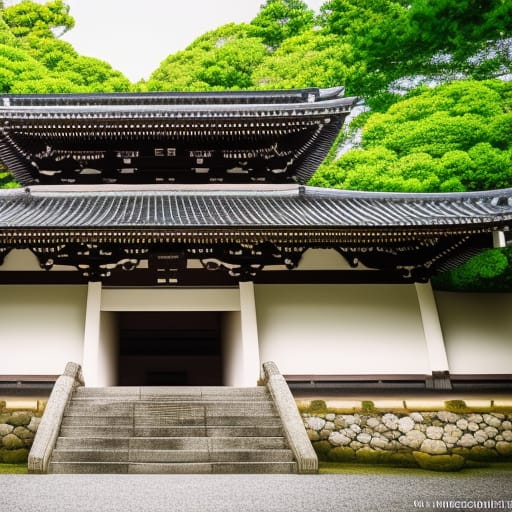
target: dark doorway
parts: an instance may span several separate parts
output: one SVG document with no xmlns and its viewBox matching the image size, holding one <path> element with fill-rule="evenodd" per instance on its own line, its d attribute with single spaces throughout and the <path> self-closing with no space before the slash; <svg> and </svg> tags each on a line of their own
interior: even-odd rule
<svg viewBox="0 0 512 512">
<path fill-rule="evenodd" d="M 214 312 L 131 312 L 119 314 L 119 372 L 118 381 L 120 386 L 203 386 L 223 384 L 222 366 L 221 313 Z"/>
</svg>

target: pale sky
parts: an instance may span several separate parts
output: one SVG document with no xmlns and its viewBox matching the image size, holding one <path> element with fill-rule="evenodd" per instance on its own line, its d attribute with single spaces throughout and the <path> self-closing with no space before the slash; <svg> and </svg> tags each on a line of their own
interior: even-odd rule
<svg viewBox="0 0 512 512">
<path fill-rule="evenodd" d="M 116 69 L 120 70 L 132 81 L 137 81 L 141 78 L 147 78 L 169 54 L 185 48 L 197 37 L 205 32 L 230 22 L 247 22 L 254 18 L 265 0 L 67 0 L 76 23 L 75 27 L 62 38 L 70 42 L 80 54 L 96 57 L 108 62 Z M 305 0 L 311 8 L 318 10 L 326 0 Z M 17 2 L 17 0 L 6 0 L 6 6 Z"/>
</svg>

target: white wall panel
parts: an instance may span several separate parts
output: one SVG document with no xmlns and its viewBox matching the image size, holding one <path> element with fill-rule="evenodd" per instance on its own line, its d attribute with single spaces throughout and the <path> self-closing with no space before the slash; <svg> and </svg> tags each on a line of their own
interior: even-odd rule
<svg viewBox="0 0 512 512">
<path fill-rule="evenodd" d="M 512 374 L 512 294 L 504 293 L 495 294 L 479 293 L 465 293 L 443 292 L 435 292 L 451 374 Z"/>
<path fill-rule="evenodd" d="M 73 285 L 0 285 L 0 374 L 40 375 L 49 374 L 61 374 L 67 361 L 82 363 L 83 339 L 87 286 Z"/>
<path fill-rule="evenodd" d="M 283 374 L 429 374 L 429 362 L 416 292 L 413 285 L 257 285 L 256 292 L 261 361 L 275 361 Z"/>
</svg>

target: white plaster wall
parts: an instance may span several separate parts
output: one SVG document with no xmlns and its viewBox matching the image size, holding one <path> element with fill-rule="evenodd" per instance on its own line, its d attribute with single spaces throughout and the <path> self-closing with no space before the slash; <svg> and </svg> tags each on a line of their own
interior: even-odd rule
<svg viewBox="0 0 512 512">
<path fill-rule="evenodd" d="M 87 287 L 80 285 L 68 285 L 64 286 L 52 285 L 0 285 L 0 374 L 40 375 L 51 374 L 60 375 L 64 369 L 66 363 L 70 361 L 81 363 L 82 359 L 85 310 Z"/>
<path fill-rule="evenodd" d="M 512 294 L 502 293 L 498 294 L 441 292 L 437 291 L 435 295 L 445 342 L 450 370 L 451 374 L 512 374 Z"/>
<path fill-rule="evenodd" d="M 0 266 L 0 271 L 42 271 L 42 270 L 36 257 L 30 250 L 12 249 L 5 258 L 4 264 Z"/>
<path fill-rule="evenodd" d="M 349 270 L 353 271 L 362 270 L 368 270 L 365 266 L 360 263 L 355 269 L 351 267 L 346 259 L 334 249 L 309 249 L 304 252 L 297 268 L 297 270 Z"/>
<path fill-rule="evenodd" d="M 236 386 L 243 378 L 243 364 L 241 319 L 240 312 L 225 312 L 222 316 L 222 348 L 223 370 L 223 382 L 225 386 Z"/>
<path fill-rule="evenodd" d="M 101 386 L 112 386 L 117 385 L 119 350 L 119 331 L 116 313 L 108 312 L 102 312 L 100 318 L 100 336 L 98 364 L 98 384 Z"/>
<path fill-rule="evenodd" d="M 429 374 L 429 365 L 417 296 L 413 285 L 359 285 L 256 285 L 256 299 L 261 362 L 275 361 L 283 374 Z"/>
<path fill-rule="evenodd" d="M 37 258 L 29 249 L 13 249 L 6 256 L 3 265 L 0 265 L 0 272 L 5 271 L 36 271 L 47 272 L 41 268 Z M 50 271 L 76 271 L 76 268 L 72 266 L 54 265 Z M 21 277 L 19 281 L 23 281 Z"/>
</svg>

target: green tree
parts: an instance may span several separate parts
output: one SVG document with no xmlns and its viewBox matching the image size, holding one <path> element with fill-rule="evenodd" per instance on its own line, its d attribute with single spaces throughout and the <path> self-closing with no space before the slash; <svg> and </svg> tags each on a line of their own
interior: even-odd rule
<svg viewBox="0 0 512 512">
<path fill-rule="evenodd" d="M 512 288 L 512 248 L 506 248 L 502 249 L 494 249 L 486 251 L 472 258 L 457 268 L 451 271 L 438 274 L 433 279 L 433 285 L 438 289 L 465 291 L 510 291 Z"/>
<path fill-rule="evenodd" d="M 329 0 L 321 8 L 320 24 L 326 32 L 335 34 L 352 46 L 356 58 L 364 63 L 371 81 L 362 84 L 354 93 L 364 96 L 372 107 L 385 109 L 389 104 L 388 87 L 406 77 L 424 78 L 423 80 L 451 78 L 461 73 L 465 76 L 483 79 L 512 71 L 510 36 L 512 32 L 512 5 L 509 1 L 495 0 L 484 2 L 477 0 L 414 0 L 407 2 L 392 0 Z"/>
<path fill-rule="evenodd" d="M 512 3 L 504 0 L 488 0 L 484 2 L 480 0 L 415 0 L 411 5 L 409 12 L 410 22 L 405 44 L 416 51 L 411 63 L 414 67 L 423 62 L 435 65 L 435 59 L 432 63 L 432 57 L 439 55 L 449 55 L 450 59 L 445 63 L 453 70 L 462 71 L 469 75 L 488 77 L 503 71 L 502 65 L 510 70 L 511 58 L 509 44 L 502 44 L 504 39 L 512 34 Z"/>
<path fill-rule="evenodd" d="M 278 47 L 285 40 L 312 28 L 314 21 L 314 12 L 308 8 L 307 4 L 301 0 L 267 0 L 256 17 L 251 21 L 251 25 L 256 28 L 256 35 L 262 38 L 266 45 L 274 49 Z"/>
<path fill-rule="evenodd" d="M 253 86 L 252 74 L 253 70 L 264 58 L 268 54 L 268 50 L 261 39 L 255 36 L 253 27 L 246 24 L 236 24 L 232 23 L 221 27 L 200 37 L 184 50 L 175 54 L 168 56 L 151 76 L 147 84 L 148 90 L 187 90 L 198 91 L 249 88 Z"/>
<path fill-rule="evenodd" d="M 384 113 L 376 112 L 367 117 L 363 130 L 361 147 L 350 150 L 337 160 L 324 163 L 311 180 L 312 185 L 349 189 L 427 192 L 442 191 L 484 190 L 508 187 L 512 182 L 512 141 L 501 132 L 511 122 L 508 110 L 512 83 L 458 81 L 431 89 L 420 88 L 394 104 Z"/>
<path fill-rule="evenodd" d="M 362 96 L 368 99 L 383 93 L 392 81 L 407 74 L 406 69 L 408 58 L 403 41 L 409 22 L 409 15 L 407 7 L 396 1 L 390 0 L 329 0 L 321 8 L 321 14 L 319 20 L 324 32 L 336 35 L 340 41 L 352 47 L 355 61 L 363 64 L 366 70 L 366 77 L 361 76 L 359 81 L 354 82 L 351 93 Z"/>
<path fill-rule="evenodd" d="M 297 88 L 314 86 L 323 87 L 329 87 L 343 84 L 350 90 L 353 82 L 358 80 L 365 72 L 364 64 L 356 62 L 353 55 L 352 47 L 347 44 L 340 44 L 338 38 L 331 34 L 327 35 L 314 31 L 306 31 L 300 35 L 286 39 L 275 52 L 267 56 L 253 72 L 252 77 L 254 84 L 259 87 L 270 88 Z"/>
<path fill-rule="evenodd" d="M 1 92 L 22 93 L 106 92 L 121 91 L 128 91 L 131 85 L 128 79 L 105 62 L 91 57 L 80 56 L 74 49 L 71 44 L 61 40 L 57 37 L 74 26 L 74 21 L 69 12 L 69 7 L 61 0 L 53 0 L 44 4 L 39 4 L 26 0 L 18 4 L 4 9 L 0 17 L 0 44 L 0 61 L 3 65 L 0 69 L 0 88 Z"/>
<path fill-rule="evenodd" d="M 29 0 L 25 0 L 15 5 L 7 8 L 2 11 L 2 15 L 4 20 L 11 29 L 12 33 L 17 37 L 22 37 L 36 33 L 41 36 L 61 35 L 74 27 L 74 19 L 69 13 L 69 6 L 62 0 L 53 0 L 43 4 L 38 4 Z"/>
</svg>

